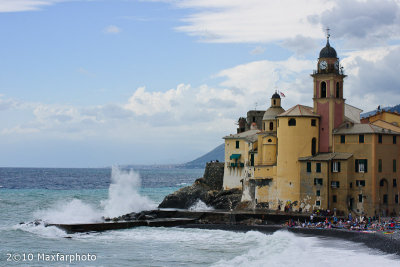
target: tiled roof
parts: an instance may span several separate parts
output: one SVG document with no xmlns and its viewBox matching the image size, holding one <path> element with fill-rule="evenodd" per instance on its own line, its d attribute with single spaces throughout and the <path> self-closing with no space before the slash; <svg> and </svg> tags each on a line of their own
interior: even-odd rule
<svg viewBox="0 0 400 267">
<path fill-rule="evenodd" d="M 321 153 L 314 156 L 306 157 L 301 157 L 300 156 L 299 161 L 321 161 L 340 160 L 346 160 L 353 156 L 353 154 L 349 153 L 337 152 L 333 152 L 335 153 Z"/>
<path fill-rule="evenodd" d="M 372 124 L 379 127 L 387 129 L 392 131 L 399 132 L 400 132 L 400 127 L 397 126 L 393 124 L 383 120 L 377 120 L 371 123 Z"/>
<path fill-rule="evenodd" d="M 314 113 L 312 107 L 310 107 L 302 105 L 297 105 L 293 107 L 284 112 L 277 116 L 278 117 L 298 117 L 302 116 L 307 117 L 319 117 L 319 115 Z"/>
<path fill-rule="evenodd" d="M 367 133 L 374 134 L 391 134 L 400 135 L 400 133 L 398 132 L 393 131 L 389 129 L 385 129 L 381 127 L 371 124 L 365 124 L 357 123 L 353 124 L 349 123 L 345 123 L 339 128 L 334 130 L 333 134 L 369 134 Z"/>
<path fill-rule="evenodd" d="M 258 130 L 250 130 L 237 134 L 232 134 L 228 136 L 223 137 L 223 139 L 244 139 L 252 143 L 258 140 L 257 134 L 261 131 L 257 129 Z"/>
</svg>

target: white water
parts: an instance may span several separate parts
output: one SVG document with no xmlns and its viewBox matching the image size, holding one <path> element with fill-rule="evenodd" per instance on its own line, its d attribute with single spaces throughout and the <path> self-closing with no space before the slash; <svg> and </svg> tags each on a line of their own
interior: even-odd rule
<svg viewBox="0 0 400 267">
<path fill-rule="evenodd" d="M 103 216 L 110 217 L 114 217 L 133 212 L 138 212 L 143 210 L 155 208 L 155 204 L 146 197 L 142 196 L 138 193 L 138 188 L 139 190 L 141 184 L 140 175 L 132 170 L 126 171 L 121 170 L 117 167 L 113 166 L 112 171 L 112 176 L 108 194 L 108 199 L 100 203 L 104 208 Z"/>
<path fill-rule="evenodd" d="M 200 200 L 197 201 L 197 202 L 192 205 L 189 209 L 189 210 L 194 211 L 200 211 L 209 210 L 213 210 L 213 208 L 208 206 L 203 202 Z"/>
<path fill-rule="evenodd" d="M 392 267 L 400 265 L 398 256 L 381 254 L 360 244 L 341 240 L 299 236 L 285 231 L 279 231 L 269 235 L 253 231 L 242 233 L 218 230 L 163 228 L 137 228 L 118 231 L 110 231 L 102 233 L 80 234 L 69 235 L 78 247 L 82 245 L 95 246 L 101 244 L 111 247 L 120 253 L 126 252 L 125 257 L 141 266 L 152 261 L 156 267 L 158 262 L 163 266 L 212 266 L 216 267 L 235 266 L 241 267 L 256 266 L 280 267 L 281 266 L 296 267 L 301 266 L 314 267 L 349 267 L 360 266 L 367 267 L 388 266 Z M 47 229 L 39 226 L 36 231 L 41 236 L 49 238 L 58 238 L 67 236 L 56 229 Z"/>
<path fill-rule="evenodd" d="M 61 201 L 56 203 L 49 208 L 44 210 L 40 210 L 34 213 L 35 219 L 40 219 L 48 223 L 89 223 L 102 221 L 102 217 L 115 217 L 132 212 L 137 212 L 148 209 L 152 209 L 156 207 L 155 203 L 146 197 L 140 195 L 138 191 L 141 183 L 140 175 L 132 170 L 127 171 L 121 170 L 117 167 L 112 167 L 111 183 L 108 192 L 108 198 L 100 203 L 101 208 L 97 208 L 90 204 L 84 202 L 78 199 L 74 199 L 68 202 Z"/>
</svg>

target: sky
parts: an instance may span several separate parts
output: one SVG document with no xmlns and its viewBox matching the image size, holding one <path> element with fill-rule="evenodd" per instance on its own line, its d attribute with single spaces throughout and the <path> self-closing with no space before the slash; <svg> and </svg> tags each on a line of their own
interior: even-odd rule
<svg viewBox="0 0 400 267">
<path fill-rule="evenodd" d="M 319 52 L 326 44 L 326 27 L 330 28 L 330 43 L 336 50 L 347 77 L 344 86 L 344 95 L 347 103 L 369 112 L 379 106 L 394 106 L 400 102 L 400 0 L 245 0 L 0 0 L 0 167 L 102 167 L 117 164 L 170 164 L 188 162 L 223 143 L 222 137 L 236 132 L 236 120 L 250 109 L 266 110 L 269 106 L 272 95 L 277 89 L 285 94 L 281 104 L 285 110 L 297 104 L 312 105 L 313 80 L 310 75 L 317 66 Z"/>
</svg>

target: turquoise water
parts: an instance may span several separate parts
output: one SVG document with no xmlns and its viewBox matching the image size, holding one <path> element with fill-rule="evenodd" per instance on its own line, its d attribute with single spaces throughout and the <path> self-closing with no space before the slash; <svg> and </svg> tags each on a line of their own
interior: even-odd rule
<svg viewBox="0 0 400 267">
<path fill-rule="evenodd" d="M 2 212 L 0 218 L 0 266 L 400 266 L 399 258 L 369 249 L 359 244 L 333 239 L 297 236 L 287 232 L 279 232 L 269 235 L 256 232 L 240 233 L 217 230 L 183 229 L 175 228 L 150 228 L 144 227 L 99 233 L 69 234 L 55 227 L 46 227 L 42 224 L 28 223 L 40 218 L 49 222 L 66 222 L 76 220 L 87 222 L 96 221 L 101 215 L 111 211 L 144 207 L 155 207 L 168 194 L 192 182 L 202 175 L 203 170 L 138 170 L 134 172 L 115 170 L 111 176 L 111 169 L 0 169 L 0 208 Z M 80 256 L 80 261 L 62 261 L 60 257 L 69 255 Z M 88 255 L 93 261 L 81 258 Z M 36 177 L 40 182 L 35 182 Z M 52 255 L 56 261 L 52 261 Z"/>
</svg>

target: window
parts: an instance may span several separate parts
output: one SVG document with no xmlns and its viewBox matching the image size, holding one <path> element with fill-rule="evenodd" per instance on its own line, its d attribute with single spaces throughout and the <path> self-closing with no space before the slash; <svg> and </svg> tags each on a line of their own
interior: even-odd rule
<svg viewBox="0 0 400 267">
<path fill-rule="evenodd" d="M 383 187 L 385 185 L 385 181 L 383 178 L 380 182 L 380 186 Z"/>
<path fill-rule="evenodd" d="M 307 162 L 307 172 L 310 173 L 311 173 L 311 162 Z"/>
<path fill-rule="evenodd" d="M 393 187 L 397 187 L 397 180 L 395 179 L 393 179 Z"/>
<path fill-rule="evenodd" d="M 398 136 L 393 136 L 393 144 L 396 144 L 397 143 L 397 139 L 396 141 L 397 137 Z"/>
<path fill-rule="evenodd" d="M 334 188 L 339 188 L 340 186 L 340 185 L 339 181 L 331 181 L 331 187 Z"/>
<path fill-rule="evenodd" d="M 398 204 L 399 202 L 398 194 L 396 194 L 395 197 L 395 203 Z"/>
<path fill-rule="evenodd" d="M 345 142 L 345 135 L 341 135 L 340 138 L 340 143 L 344 144 Z"/>
<path fill-rule="evenodd" d="M 236 149 L 238 149 L 240 145 L 240 141 L 236 141 Z"/>
<path fill-rule="evenodd" d="M 326 84 L 327 83 L 323 82 L 321 84 L 321 98 L 326 98 Z"/>
<path fill-rule="evenodd" d="M 273 103 L 273 105 L 276 105 L 276 100 L 274 98 Z"/>
<path fill-rule="evenodd" d="M 378 137 L 378 143 L 380 143 L 381 145 L 382 141 L 382 134 L 379 134 Z"/>
<path fill-rule="evenodd" d="M 358 200 L 360 203 L 364 201 L 361 200 L 363 199 L 363 195 L 361 194 L 358 195 Z"/>
<path fill-rule="evenodd" d="M 365 184 L 365 180 L 356 180 L 356 186 L 358 187 L 363 186 L 364 188 Z"/>
<path fill-rule="evenodd" d="M 320 196 L 320 190 L 317 190 L 316 192 L 316 196 Z"/>
<path fill-rule="evenodd" d="M 256 123 L 256 117 L 254 115 L 252 119 L 254 123 L 255 121 Z"/>
<path fill-rule="evenodd" d="M 316 119 L 312 119 L 311 122 L 311 126 L 316 126 Z"/>
<path fill-rule="evenodd" d="M 367 159 L 356 159 L 355 162 L 355 172 L 359 172 L 362 173 L 367 172 L 368 168 L 367 167 Z"/>
<path fill-rule="evenodd" d="M 312 144 L 311 150 L 311 154 L 314 155 L 316 154 L 316 138 L 312 138 L 312 142 L 311 146 Z"/>
<path fill-rule="evenodd" d="M 318 201 L 320 200 L 316 201 L 316 206 L 320 206 L 320 201 Z"/>
<path fill-rule="evenodd" d="M 383 204 L 388 204 L 388 196 L 389 195 L 385 194 L 383 196 Z"/>
<path fill-rule="evenodd" d="M 269 130 L 272 131 L 273 129 L 273 122 L 270 122 L 269 125 Z"/>
<path fill-rule="evenodd" d="M 378 172 L 382 172 L 382 159 L 379 159 L 378 162 Z"/>
<path fill-rule="evenodd" d="M 352 188 L 353 183 L 351 181 L 350 184 L 350 188 Z"/>
<path fill-rule="evenodd" d="M 317 162 L 319 163 L 316 163 L 316 172 L 319 173 L 321 172 L 321 163 Z"/>
<path fill-rule="evenodd" d="M 272 139 L 268 139 L 268 142 L 271 143 L 272 141 Z"/>
<path fill-rule="evenodd" d="M 336 84 L 336 98 L 340 98 L 340 85 L 338 81 Z"/>
<path fill-rule="evenodd" d="M 296 120 L 294 118 L 290 118 L 292 119 L 289 119 L 288 124 L 290 126 L 296 126 Z"/>
<path fill-rule="evenodd" d="M 361 135 L 360 133 L 359 138 L 359 143 L 364 143 L 364 135 Z"/>
<path fill-rule="evenodd" d="M 323 179 L 321 178 L 314 178 L 314 185 L 323 185 Z"/>
<path fill-rule="evenodd" d="M 340 168 L 341 166 L 339 161 L 335 161 L 333 162 L 332 163 L 332 172 L 340 172 Z"/>
<path fill-rule="evenodd" d="M 337 196 L 335 195 L 333 195 L 332 198 L 333 203 L 336 203 L 337 201 Z"/>
<path fill-rule="evenodd" d="M 397 170 L 397 163 L 396 159 L 393 159 L 393 172 L 396 172 Z"/>
</svg>

